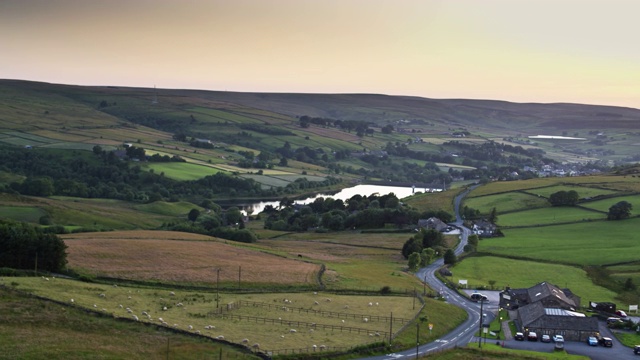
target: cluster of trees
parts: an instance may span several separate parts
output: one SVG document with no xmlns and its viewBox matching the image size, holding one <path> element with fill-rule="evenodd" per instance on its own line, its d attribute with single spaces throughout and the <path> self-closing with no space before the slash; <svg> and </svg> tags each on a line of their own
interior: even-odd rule
<svg viewBox="0 0 640 360">
<path fill-rule="evenodd" d="M 308 128 L 312 124 L 323 126 L 331 126 L 345 130 L 349 132 L 356 130 L 357 136 L 362 137 L 366 135 L 373 135 L 374 131 L 373 129 L 369 127 L 371 123 L 366 121 L 354 120 L 339 120 L 327 118 L 311 117 L 304 115 L 299 117 L 299 123 L 302 128 Z M 393 127 L 385 129 L 388 131 L 393 130 Z"/>
<path fill-rule="evenodd" d="M 625 219 L 630 217 L 632 208 L 632 204 L 626 201 L 620 201 L 609 208 L 607 219 L 610 220 L 618 220 Z"/>
<path fill-rule="evenodd" d="M 453 250 L 446 248 L 443 234 L 433 229 L 426 229 L 422 228 L 418 233 L 405 242 L 401 251 L 403 256 L 408 260 L 408 267 L 410 271 L 414 271 L 431 263 L 436 257 L 443 256 L 445 264 L 449 264 L 453 265 L 457 262 L 457 258 Z"/>
<path fill-rule="evenodd" d="M 564 190 L 553 193 L 549 196 L 549 201 L 552 206 L 572 206 L 576 205 L 579 199 L 579 194 L 575 190 L 565 191 Z"/>
<path fill-rule="evenodd" d="M 177 221 L 163 224 L 162 228 L 166 230 L 188 232 L 202 234 L 245 243 L 252 243 L 257 241 L 256 235 L 244 227 L 243 215 L 239 208 L 232 207 L 223 212 L 221 207 L 210 200 L 204 200 L 201 206 L 207 209 L 206 213 L 202 214 L 200 210 L 194 208 L 188 214 L 187 221 Z"/>
<path fill-rule="evenodd" d="M 417 223 L 418 219 L 439 215 L 449 220 L 453 216 L 443 211 L 420 213 L 414 209 L 401 205 L 398 198 L 393 194 L 389 194 L 381 196 L 375 194 L 370 196 L 356 195 L 346 201 L 327 198 L 318 198 L 312 203 L 304 206 L 295 205 L 293 200 L 286 198 L 281 201 L 278 209 L 268 206 L 264 211 L 267 217 L 265 221 L 265 228 L 283 231 L 306 231 L 310 229 L 338 231 L 346 229 L 364 229 L 381 228 L 388 224 L 392 224 L 399 228 Z"/>
<path fill-rule="evenodd" d="M 9 147 L 0 147 L 0 170 L 24 176 L 26 180 L 11 183 L 0 190 L 36 196 L 64 195 L 91 198 L 107 198 L 141 202 L 151 202 L 159 200 L 176 201 L 182 199 L 192 199 L 211 198 L 217 194 L 228 196 L 254 196 L 273 197 L 292 191 L 282 188 L 262 189 L 261 185 L 253 180 L 220 173 L 191 181 L 177 181 L 152 172 L 143 171 L 138 164 L 120 160 L 111 152 L 102 151 L 91 153 L 79 151 L 52 151 L 44 149 L 24 149 Z M 317 186 L 327 186 L 326 182 Z"/>
<path fill-rule="evenodd" d="M 66 256 L 67 245 L 57 235 L 50 233 L 45 233 L 42 229 L 23 223 L 0 223 L 0 224 L 0 267 L 4 267 L 18 269 L 23 269 L 40 270 L 52 272 L 58 272 L 64 269 L 67 263 Z"/>
</svg>

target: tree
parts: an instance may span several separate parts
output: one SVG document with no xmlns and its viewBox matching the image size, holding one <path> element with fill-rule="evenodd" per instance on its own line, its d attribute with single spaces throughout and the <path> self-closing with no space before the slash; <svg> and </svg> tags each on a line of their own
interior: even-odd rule
<svg viewBox="0 0 640 360">
<path fill-rule="evenodd" d="M 493 207 L 491 210 L 491 211 L 487 220 L 491 223 L 494 224 L 496 224 L 498 218 L 497 214 L 497 210 L 496 207 Z"/>
<path fill-rule="evenodd" d="M 188 219 L 194 223 L 196 221 L 200 214 L 200 212 L 199 210 L 194 208 L 193 210 L 192 208 L 188 214 Z"/>
<path fill-rule="evenodd" d="M 549 198 L 549 202 L 554 206 L 574 206 L 578 202 L 579 198 L 578 194 L 574 189 L 569 191 L 559 191 L 551 194 Z"/>
<path fill-rule="evenodd" d="M 631 213 L 632 208 L 632 204 L 626 201 L 620 201 L 609 208 L 607 219 L 610 220 L 619 220 L 629 218 Z"/>
<path fill-rule="evenodd" d="M 424 267 L 425 266 L 429 265 L 435 256 L 435 250 L 431 248 L 425 248 L 427 249 L 423 249 L 420 255 L 421 255 L 421 263 L 420 265 Z"/>
<path fill-rule="evenodd" d="M 416 271 L 421 261 L 421 257 L 420 253 L 417 252 L 413 252 L 415 253 L 410 254 L 408 261 L 408 266 L 410 271 Z"/>
<path fill-rule="evenodd" d="M 452 249 L 449 249 L 445 252 L 444 257 L 444 264 L 450 265 L 454 265 L 457 261 L 457 257 Z"/>
<path fill-rule="evenodd" d="M 63 240 L 56 235 L 51 233 L 44 233 L 41 229 L 25 224 L 0 224 L 0 267 L 5 267 L 19 269 L 35 269 L 53 272 L 60 272 L 66 265 L 66 251 L 67 247 Z"/>
</svg>

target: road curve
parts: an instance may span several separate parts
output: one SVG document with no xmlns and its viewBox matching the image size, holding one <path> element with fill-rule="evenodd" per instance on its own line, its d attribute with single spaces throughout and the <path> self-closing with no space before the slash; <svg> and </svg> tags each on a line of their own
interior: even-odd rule
<svg viewBox="0 0 640 360">
<path fill-rule="evenodd" d="M 445 298 L 447 302 L 461 308 L 467 312 L 468 318 L 460 325 L 446 335 L 430 343 L 424 344 L 417 346 L 417 353 L 421 356 L 432 352 L 441 351 L 449 348 L 465 346 L 472 340 L 475 332 L 479 330 L 480 322 L 480 306 L 455 292 L 447 287 L 437 278 L 435 274 L 438 269 L 444 265 L 444 261 L 441 257 L 433 263 L 417 271 L 415 275 L 422 281 L 423 281 Z M 464 247 L 467 243 L 468 237 L 471 233 L 471 230 L 463 226 L 463 220 L 460 214 L 460 206 L 462 199 L 475 187 L 471 187 L 454 198 L 454 205 L 456 220 L 453 224 L 461 230 L 460 242 L 454 251 L 456 255 L 460 255 L 463 251 Z M 412 348 L 401 352 L 366 358 L 368 360 L 389 360 L 416 355 L 416 348 Z M 491 321 L 492 314 L 486 305 L 484 311 L 488 317 L 487 321 Z M 492 307 L 496 306 L 494 303 Z"/>
</svg>

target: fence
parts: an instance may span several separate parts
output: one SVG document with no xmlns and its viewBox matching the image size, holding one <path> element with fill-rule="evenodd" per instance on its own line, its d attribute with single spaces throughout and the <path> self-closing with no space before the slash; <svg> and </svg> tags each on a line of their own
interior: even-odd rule
<svg viewBox="0 0 640 360">
<path fill-rule="evenodd" d="M 208 317 L 221 315 L 232 311 L 241 308 L 242 306 L 261 307 L 271 310 L 278 310 L 319 315 L 323 317 L 333 317 L 343 319 L 357 319 L 362 320 L 366 318 L 368 322 L 393 322 L 403 325 L 411 321 L 410 319 L 396 317 L 360 314 L 353 313 L 337 312 L 312 309 L 286 306 L 268 303 L 241 300 L 236 302 L 227 304 L 227 305 L 216 310 L 210 311 L 207 315 Z"/>
</svg>

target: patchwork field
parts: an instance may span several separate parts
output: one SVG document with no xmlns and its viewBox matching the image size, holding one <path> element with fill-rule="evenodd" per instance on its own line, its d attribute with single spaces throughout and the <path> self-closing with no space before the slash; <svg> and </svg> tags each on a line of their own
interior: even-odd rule
<svg viewBox="0 0 640 360">
<path fill-rule="evenodd" d="M 615 299 L 616 295 L 613 291 L 594 285 L 584 270 L 577 267 L 564 265 L 486 256 L 468 257 L 451 269 L 453 275 L 450 280 L 457 284 L 459 279 L 467 279 L 471 289 L 480 286 L 490 287 L 489 281 L 495 281 L 495 289 L 503 289 L 506 285 L 515 288 L 528 288 L 538 283 L 545 281 L 562 288 L 570 288 L 572 292 L 581 297 L 583 307 L 588 301 L 605 302 L 617 302 Z"/>
<path fill-rule="evenodd" d="M 250 284 L 295 285 L 314 285 L 320 265 L 281 257 L 226 244 L 211 237 L 171 232 L 135 231 L 128 232 L 90 233 L 68 235 L 63 238 L 68 247 L 68 259 L 70 268 L 102 276 L 171 283 L 207 284 L 211 286 L 217 282 L 217 269 L 221 269 L 219 279 L 221 283 L 235 285 L 239 281 Z"/>
<path fill-rule="evenodd" d="M 514 191 L 506 193 L 470 198 L 464 201 L 464 205 L 476 210 L 478 210 L 483 214 L 489 214 L 494 207 L 498 213 L 502 213 L 519 210 L 546 207 L 550 206 L 547 199 L 532 195 Z"/>
<path fill-rule="evenodd" d="M 505 227 L 528 226 L 534 226 L 575 222 L 582 222 L 606 219 L 606 213 L 591 211 L 577 207 L 547 207 L 504 214 L 500 214 L 498 218 L 498 225 Z"/>
</svg>

